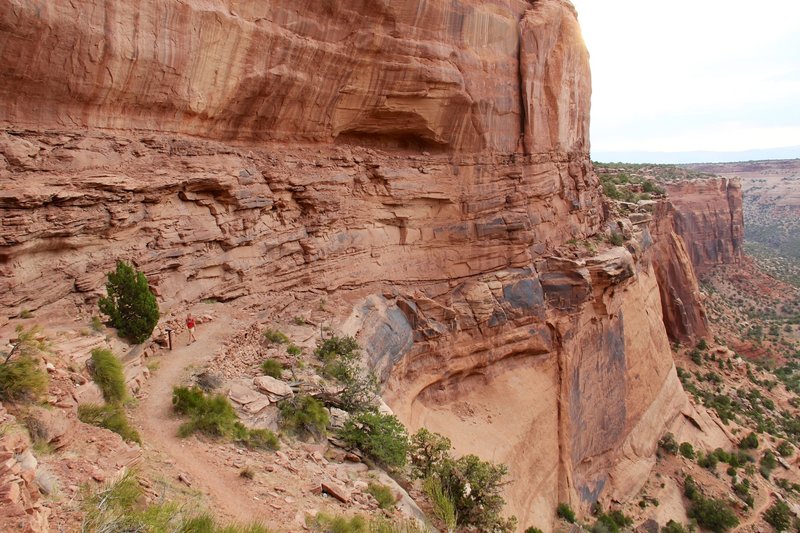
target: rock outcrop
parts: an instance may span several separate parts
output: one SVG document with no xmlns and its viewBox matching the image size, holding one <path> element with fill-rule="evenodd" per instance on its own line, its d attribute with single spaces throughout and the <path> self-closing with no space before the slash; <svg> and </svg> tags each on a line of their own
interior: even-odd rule
<svg viewBox="0 0 800 533">
<path fill-rule="evenodd" d="M 737 179 L 719 178 L 715 179 L 684 181 L 666 184 L 667 193 L 674 208 L 674 224 L 677 234 L 683 237 L 693 264 L 698 275 L 702 275 L 715 265 L 736 263 L 741 259 L 744 231 L 741 182 Z"/>
<path fill-rule="evenodd" d="M 132 6 L 120 1 L 75 0 L 40 3 L 0 0 L 0 123 L 6 131 L 0 135 L 0 327 L 26 310 L 93 305 L 116 258 L 131 260 L 146 273 L 164 308 L 201 298 L 246 299 L 266 308 L 285 308 L 288 300 L 326 294 L 356 311 L 347 324 L 359 331 L 372 365 L 382 373 L 388 403 L 412 429 L 424 425 L 450 436 L 459 451 L 510 464 L 509 509 L 523 524 L 547 527 L 560 500 L 586 511 L 596 499 L 631 498 L 643 481 L 662 431 L 693 415 L 676 376 L 663 320 L 658 280 L 690 275 L 688 264 L 660 276 L 651 242 L 606 249 L 580 260 L 559 255 L 562 244 L 598 235 L 606 221 L 601 191 L 588 156 L 589 70 L 574 8 L 565 0 L 516 1 L 344 2 L 152 0 Z M 710 261 L 730 252 L 715 232 L 716 248 L 700 246 L 697 260 Z M 704 227 L 698 218 L 674 217 L 678 232 Z M 665 257 L 685 259 L 679 242 L 663 243 Z M 679 316 L 683 328 L 699 327 Z"/>
</svg>

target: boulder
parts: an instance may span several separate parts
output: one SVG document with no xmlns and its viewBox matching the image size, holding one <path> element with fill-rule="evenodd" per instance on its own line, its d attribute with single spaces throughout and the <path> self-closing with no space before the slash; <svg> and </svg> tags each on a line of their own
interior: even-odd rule
<svg viewBox="0 0 800 533">
<path fill-rule="evenodd" d="M 268 396 L 271 401 L 276 401 L 293 396 L 293 392 L 291 388 L 287 383 L 269 376 L 260 376 L 253 379 L 253 383 L 257 388 Z"/>
</svg>

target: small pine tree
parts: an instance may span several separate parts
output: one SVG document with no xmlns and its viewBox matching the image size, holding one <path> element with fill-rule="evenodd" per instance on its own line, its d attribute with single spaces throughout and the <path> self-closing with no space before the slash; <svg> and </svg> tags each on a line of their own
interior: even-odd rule
<svg viewBox="0 0 800 533">
<path fill-rule="evenodd" d="M 123 261 L 117 261 L 116 270 L 107 274 L 108 280 L 106 284 L 107 296 L 100 299 L 99 306 L 101 312 L 109 316 L 112 326 L 116 328 L 122 336 L 137 344 L 143 342 L 150 336 L 160 317 L 156 298 L 150 290 L 147 279 L 143 273 L 137 271 L 134 267 Z"/>
</svg>

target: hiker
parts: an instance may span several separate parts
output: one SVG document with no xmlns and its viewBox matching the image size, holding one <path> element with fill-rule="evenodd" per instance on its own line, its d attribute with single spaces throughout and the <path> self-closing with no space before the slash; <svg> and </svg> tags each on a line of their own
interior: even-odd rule
<svg viewBox="0 0 800 533">
<path fill-rule="evenodd" d="M 194 317 L 190 314 L 188 314 L 186 320 L 186 324 L 189 334 L 189 345 L 197 340 L 196 339 L 194 334 L 196 323 Z"/>
</svg>

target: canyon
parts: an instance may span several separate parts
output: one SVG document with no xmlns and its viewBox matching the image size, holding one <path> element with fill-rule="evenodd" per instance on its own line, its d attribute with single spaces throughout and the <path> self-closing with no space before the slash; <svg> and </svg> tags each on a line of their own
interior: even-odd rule
<svg viewBox="0 0 800 533">
<path fill-rule="evenodd" d="M 119 258 L 131 261 L 146 274 L 165 314 L 202 300 L 229 301 L 270 314 L 300 314 L 324 299 L 337 316 L 330 326 L 360 338 L 367 364 L 381 377 L 384 400 L 411 431 L 424 426 L 450 437 L 458 454 L 472 453 L 510 466 L 507 513 L 549 531 L 560 501 L 586 514 L 594 502 L 626 501 L 636 495 L 654 464 L 658 441 L 666 431 L 704 448 L 731 447 L 717 419 L 690 403 L 677 376 L 669 341 L 692 342 L 709 331 L 696 276 L 714 266 L 740 260 L 743 229 L 741 186 L 729 179 L 670 184 L 667 196 L 620 212 L 605 199 L 589 156 L 590 71 L 575 9 L 565 0 L 468 2 L 367 2 L 151 0 L 134 7 L 121 2 L 0 0 L 0 183 L 0 336 L 7 337 L 23 316 L 90 316 L 103 290 L 105 275 Z"/>
</svg>

